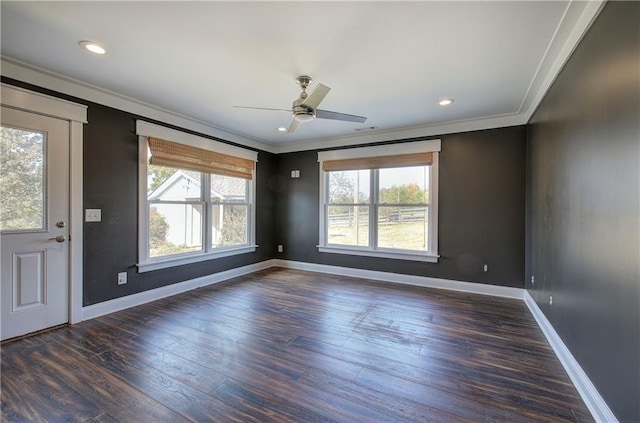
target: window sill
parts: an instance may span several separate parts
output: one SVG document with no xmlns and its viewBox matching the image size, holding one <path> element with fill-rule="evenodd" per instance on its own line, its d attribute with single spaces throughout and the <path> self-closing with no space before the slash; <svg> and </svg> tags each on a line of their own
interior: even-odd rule
<svg viewBox="0 0 640 423">
<path fill-rule="evenodd" d="M 430 254 L 423 253 L 387 251 L 358 249 L 346 247 L 326 246 L 318 246 L 319 252 L 328 253 L 352 255 L 364 256 L 382 258 L 386 258 L 402 260 L 427 262 L 434 263 L 438 263 L 439 256 Z"/>
<path fill-rule="evenodd" d="M 156 260 L 152 260 L 142 263 L 137 263 L 138 273 L 142 273 L 150 271 L 205 261 L 225 257 L 254 252 L 258 246 L 256 245 L 236 247 L 213 252 L 192 254 L 185 256 L 166 258 L 161 258 Z"/>
</svg>

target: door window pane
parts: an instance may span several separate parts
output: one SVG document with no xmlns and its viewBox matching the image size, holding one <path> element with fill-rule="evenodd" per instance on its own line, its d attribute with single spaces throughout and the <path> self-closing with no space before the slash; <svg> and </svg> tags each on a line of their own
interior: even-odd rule
<svg viewBox="0 0 640 423">
<path fill-rule="evenodd" d="M 45 133 L 8 127 L 1 127 L 0 154 L 0 230 L 4 231 L 23 230 L 39 230 L 45 227 Z"/>
</svg>

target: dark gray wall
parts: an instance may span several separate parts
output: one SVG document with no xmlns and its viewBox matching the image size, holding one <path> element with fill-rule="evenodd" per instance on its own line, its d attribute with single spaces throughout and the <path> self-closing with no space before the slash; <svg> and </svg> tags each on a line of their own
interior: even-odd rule
<svg viewBox="0 0 640 423">
<path fill-rule="evenodd" d="M 527 288 L 555 329 L 586 372 L 619 420 L 626 422 L 640 422 L 640 211 L 639 204 L 640 182 L 640 2 L 610 2 L 605 7 L 562 71 L 531 120 L 528 130 Z M 535 285 L 531 286 L 530 275 L 535 275 Z M 549 305 L 549 296 L 553 296 L 553 305 Z"/>
<path fill-rule="evenodd" d="M 525 162 L 525 128 L 521 126 L 440 136 L 442 147 L 440 158 L 439 211 L 439 252 L 441 256 L 439 263 L 429 263 L 325 253 L 319 253 L 317 247 L 319 240 L 319 170 L 316 151 L 291 153 L 278 156 L 277 172 L 278 176 L 276 228 L 276 243 L 284 245 L 285 251 L 275 257 L 291 260 L 482 283 L 524 288 Z M 301 178 L 290 179 L 290 170 L 301 169 Z M 484 274 L 481 266 L 486 263 L 490 270 Z"/>
<path fill-rule="evenodd" d="M 274 250 L 273 232 L 274 206 L 275 196 L 268 187 L 275 168 L 275 158 L 271 153 L 259 152 L 257 168 L 256 229 L 256 242 L 259 246 L 256 252 L 138 274 L 135 264 L 137 260 L 137 207 L 138 138 L 135 134 L 135 115 L 91 103 L 88 110 L 88 121 L 84 133 L 84 208 L 102 208 L 102 223 L 84 223 L 84 306 L 123 296 L 211 274 L 273 258 Z M 117 286 L 117 272 L 128 271 L 128 284 Z"/>
<path fill-rule="evenodd" d="M 84 155 L 83 160 L 84 208 L 102 208 L 102 221 L 98 223 L 84 223 L 83 305 L 87 306 L 108 300 L 274 258 L 275 253 L 274 230 L 274 207 L 275 193 L 268 187 L 275 173 L 276 156 L 259 150 L 257 169 L 256 228 L 256 242 L 259 246 L 255 252 L 139 274 L 135 265 L 137 261 L 137 199 L 138 191 L 137 136 L 135 132 L 135 121 L 140 118 L 154 123 L 194 134 L 194 132 L 73 97 L 4 77 L 4 82 L 88 106 L 88 123 L 84 127 Z M 117 286 L 117 272 L 128 272 L 128 284 Z"/>
</svg>

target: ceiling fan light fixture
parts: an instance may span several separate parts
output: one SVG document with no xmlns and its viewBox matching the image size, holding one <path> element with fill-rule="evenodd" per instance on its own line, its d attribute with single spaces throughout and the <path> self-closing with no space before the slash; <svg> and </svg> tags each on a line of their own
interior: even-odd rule
<svg viewBox="0 0 640 423">
<path fill-rule="evenodd" d="M 314 117 L 313 113 L 297 113 L 299 114 L 294 114 L 293 117 L 296 120 L 300 122 L 308 122 L 314 120 L 315 116 Z"/>
</svg>

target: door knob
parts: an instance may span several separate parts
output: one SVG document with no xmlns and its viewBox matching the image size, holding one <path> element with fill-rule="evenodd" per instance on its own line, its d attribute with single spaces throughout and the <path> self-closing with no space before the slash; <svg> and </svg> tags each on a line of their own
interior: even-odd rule
<svg viewBox="0 0 640 423">
<path fill-rule="evenodd" d="M 56 223 L 56 227 L 60 228 L 64 228 L 65 226 L 65 222 L 63 221 L 59 221 Z"/>
<path fill-rule="evenodd" d="M 65 241 L 66 239 L 64 235 L 59 235 L 54 238 L 49 238 L 49 240 L 55 240 L 56 242 L 61 243 Z"/>
</svg>

